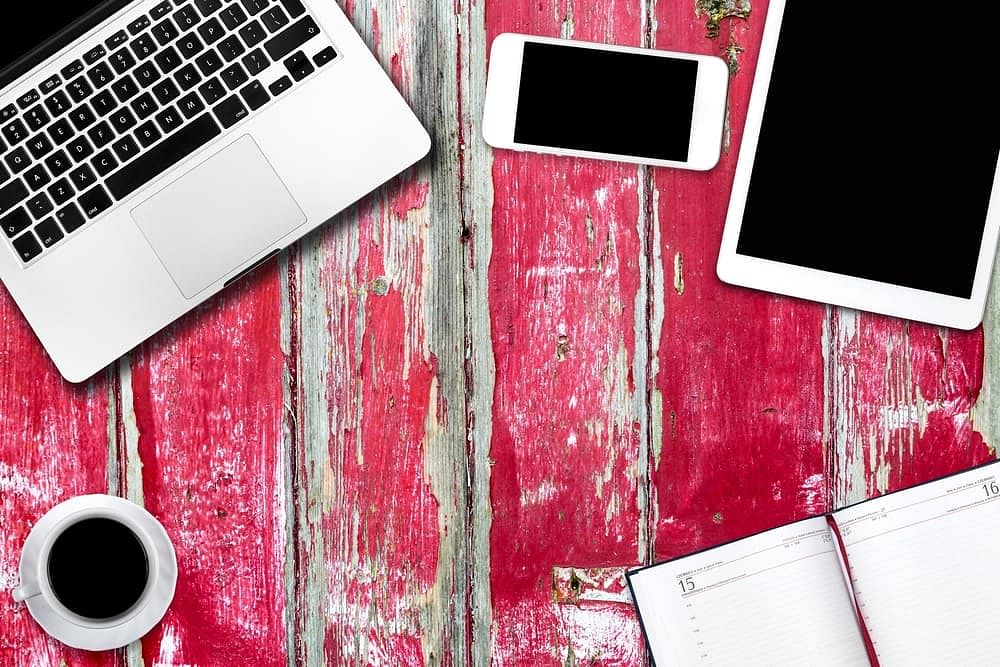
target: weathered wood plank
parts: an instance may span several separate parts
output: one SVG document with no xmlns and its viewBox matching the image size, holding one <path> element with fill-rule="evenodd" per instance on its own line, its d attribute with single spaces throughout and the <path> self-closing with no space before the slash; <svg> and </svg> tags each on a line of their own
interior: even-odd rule
<svg viewBox="0 0 1000 667">
<path fill-rule="evenodd" d="M 17 582 L 20 553 L 31 527 L 54 505 L 76 495 L 109 492 L 109 465 L 108 382 L 101 376 L 84 385 L 76 386 L 64 383 L 5 290 L 0 295 L 0 479 L 0 611 L 0 664 L 40 666 L 114 665 L 123 663 L 122 652 L 90 653 L 73 650 L 48 637 L 37 625 L 24 604 L 15 604 L 9 596 Z"/>
<path fill-rule="evenodd" d="M 493 663 L 498 664 L 636 664 L 642 655 L 638 627 L 631 606 L 615 600 L 568 599 L 557 594 L 562 567 L 585 569 L 634 564 L 644 557 L 640 541 L 642 485 L 646 476 L 640 458 L 646 427 L 645 346 L 646 296 L 644 245 L 644 170 L 617 164 L 496 152 L 494 166 L 493 258 L 489 279 L 496 380 L 493 412 L 491 578 L 493 597 Z M 519 1 L 487 4 L 487 30 L 490 40 L 505 30 L 635 45 L 643 44 L 646 11 L 641 1 Z"/>
<path fill-rule="evenodd" d="M 121 491 L 132 500 L 141 503 L 163 523 L 174 544 L 178 559 L 179 577 L 175 599 L 163 622 L 143 640 L 141 653 L 134 651 L 130 663 L 147 665 L 222 664 L 286 665 L 285 596 L 284 581 L 287 503 L 286 499 L 284 426 L 285 357 L 281 345 L 281 287 L 275 263 L 185 318 L 136 352 L 132 363 L 122 360 L 121 449 L 128 465 Z"/>
<path fill-rule="evenodd" d="M 767 5 L 756 1 L 747 20 L 739 16 L 740 2 L 729 7 L 736 16 L 722 20 L 716 39 L 706 37 L 717 29 L 708 4 L 676 0 L 658 0 L 656 7 L 658 47 L 727 56 L 736 71 L 729 91 L 730 145 L 717 169 L 703 174 L 664 170 L 656 173 L 654 199 L 659 237 L 653 271 L 665 285 L 661 312 L 654 312 L 653 340 L 655 345 L 654 442 L 663 445 L 655 454 L 653 474 L 657 506 L 655 555 L 659 559 L 676 556 L 828 509 L 828 455 L 823 446 L 823 359 L 821 345 L 825 307 L 727 286 L 719 282 L 715 268 Z"/>
<path fill-rule="evenodd" d="M 458 90 L 460 19 L 468 22 L 463 5 L 359 0 L 345 8 L 375 53 L 434 136 L 434 156 L 368 199 L 304 245 L 292 263 L 290 307 L 297 371 L 298 526 L 296 548 L 300 582 L 297 656 L 307 664 L 467 664 L 471 639 L 469 623 L 469 468 L 466 440 L 462 187 L 458 154 L 465 107 Z"/>
</svg>

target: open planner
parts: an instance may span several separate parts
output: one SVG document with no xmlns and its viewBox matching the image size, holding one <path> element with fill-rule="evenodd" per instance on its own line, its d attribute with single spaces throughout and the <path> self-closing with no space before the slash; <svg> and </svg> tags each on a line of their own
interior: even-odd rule
<svg viewBox="0 0 1000 667">
<path fill-rule="evenodd" d="M 711 665 L 912 666 L 983 665 L 1000 663 L 1000 466 L 998 462 L 857 504 L 831 514 L 803 520 L 682 558 L 630 572 L 627 577 L 656 667 Z"/>
</svg>

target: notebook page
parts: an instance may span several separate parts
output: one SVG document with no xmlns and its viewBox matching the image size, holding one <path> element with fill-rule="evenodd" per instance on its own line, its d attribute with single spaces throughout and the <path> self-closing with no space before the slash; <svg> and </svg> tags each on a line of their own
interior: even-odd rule
<svg viewBox="0 0 1000 667">
<path fill-rule="evenodd" d="M 861 637 L 825 517 L 818 517 L 783 527 L 691 556 L 629 574 L 629 581 L 657 667 L 810 665 L 816 667 L 869 665 Z"/>
<path fill-rule="evenodd" d="M 1000 653 L 1000 542 L 997 531 L 1000 526 L 1000 467 L 991 465 L 870 501 L 834 514 L 845 544 L 856 594 L 882 667 L 898 665 L 953 665 L 998 664 Z"/>
</svg>

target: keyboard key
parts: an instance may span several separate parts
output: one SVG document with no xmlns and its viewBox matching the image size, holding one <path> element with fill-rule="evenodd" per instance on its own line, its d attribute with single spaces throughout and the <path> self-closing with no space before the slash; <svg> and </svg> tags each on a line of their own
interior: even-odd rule
<svg viewBox="0 0 1000 667">
<path fill-rule="evenodd" d="M 140 61 L 153 55 L 158 50 L 158 46 L 155 40 L 148 34 L 144 34 L 134 40 L 130 45 L 133 52 Z"/>
<path fill-rule="evenodd" d="M 144 94 L 132 101 L 130 105 L 132 109 L 140 120 L 144 120 L 154 113 L 159 107 L 148 92 Z"/>
<path fill-rule="evenodd" d="M 266 28 L 273 34 L 289 23 L 289 18 L 281 8 L 276 7 L 262 14 L 261 20 Z"/>
<path fill-rule="evenodd" d="M 75 193 L 67 178 L 60 178 L 48 188 L 48 193 L 56 205 L 60 206 L 70 200 Z"/>
<path fill-rule="evenodd" d="M 237 95 L 233 95 L 216 106 L 213 110 L 223 127 L 227 129 L 231 127 L 247 116 L 249 112 L 243 104 Z"/>
<path fill-rule="evenodd" d="M 62 80 L 58 75 L 52 75 L 40 84 L 40 89 L 43 94 L 47 94 L 53 91 L 61 84 Z"/>
<path fill-rule="evenodd" d="M 135 157 L 139 152 L 139 146 L 131 136 L 124 136 L 111 145 L 120 162 L 124 163 Z"/>
<path fill-rule="evenodd" d="M 71 103 L 67 95 L 62 91 L 58 91 L 58 92 L 46 99 L 45 104 L 50 113 L 53 117 L 57 117 L 70 110 Z"/>
<path fill-rule="evenodd" d="M 30 216 L 24 208 L 20 207 L 0 219 L 0 225 L 8 238 L 12 238 L 29 227 L 32 223 Z"/>
<path fill-rule="evenodd" d="M 88 77 L 95 88 L 99 89 L 110 83 L 114 78 L 114 74 L 111 69 L 107 64 L 102 62 L 87 72 Z"/>
<path fill-rule="evenodd" d="M 178 37 L 180 33 L 176 27 L 170 19 L 166 19 L 154 26 L 151 32 L 154 37 L 161 46 L 165 46 Z"/>
<path fill-rule="evenodd" d="M 128 33 L 124 30 L 120 30 L 105 41 L 105 43 L 108 49 L 114 49 L 124 44 L 128 41 L 129 37 Z"/>
<path fill-rule="evenodd" d="M 178 104 L 185 117 L 189 119 L 193 118 L 199 114 L 204 110 L 205 106 L 196 93 L 192 92 L 180 100 Z"/>
<path fill-rule="evenodd" d="M 290 57 L 286 59 L 284 63 L 289 72 L 296 81 L 300 81 L 316 70 L 302 51 L 298 51 Z"/>
<path fill-rule="evenodd" d="M 154 122 L 151 120 L 139 126 L 135 132 L 136 137 L 143 148 L 147 148 L 161 138 L 162 134 L 159 130 Z"/>
<path fill-rule="evenodd" d="M 27 263 L 42 253 L 43 249 L 31 232 L 27 232 L 13 241 L 12 244 L 23 262 Z"/>
<path fill-rule="evenodd" d="M 31 213 L 35 220 L 40 220 L 50 213 L 54 207 L 51 201 L 45 193 L 40 193 L 29 199 L 26 205 L 27 209 Z"/>
<path fill-rule="evenodd" d="M 20 119 L 15 119 L 10 123 L 2 128 L 2 132 L 4 137 L 11 146 L 18 144 L 28 136 L 28 130 Z"/>
<path fill-rule="evenodd" d="M 107 50 L 101 45 L 97 45 L 84 54 L 83 60 L 88 65 L 92 65 L 107 55 Z"/>
<path fill-rule="evenodd" d="M 81 76 L 67 84 L 67 91 L 72 100 L 78 103 L 83 101 L 93 93 L 93 88 L 85 77 Z"/>
<path fill-rule="evenodd" d="M 221 59 L 213 48 L 196 59 L 195 62 L 198 67 L 204 76 L 209 76 L 220 69 L 224 65 Z"/>
<path fill-rule="evenodd" d="M 132 112 L 127 107 L 122 107 L 110 116 L 110 121 L 113 127 L 119 134 L 123 134 L 135 126 L 137 122 Z"/>
<path fill-rule="evenodd" d="M 25 112 L 24 119 L 31 130 L 39 130 L 50 122 L 50 118 L 40 104 Z"/>
<path fill-rule="evenodd" d="M 277 96 L 291 88 L 292 82 L 290 78 L 286 76 L 284 76 L 279 79 L 270 85 L 269 89 L 272 96 Z"/>
<path fill-rule="evenodd" d="M 46 155 L 53 150 L 54 147 L 50 139 L 45 134 L 38 134 L 28 141 L 27 146 L 32 155 L 35 159 L 39 159 Z"/>
<path fill-rule="evenodd" d="M 65 148 L 74 161 L 78 163 L 92 154 L 94 150 L 90 143 L 83 136 L 79 136 L 70 142 Z"/>
<path fill-rule="evenodd" d="M 97 177 L 90 166 L 86 164 L 82 164 L 70 173 L 70 178 L 74 186 L 79 190 L 83 190 L 97 182 Z"/>
<path fill-rule="evenodd" d="M 258 48 L 252 51 L 242 59 L 243 64 L 249 72 L 251 76 L 255 76 L 268 67 L 270 62 L 262 49 Z"/>
<path fill-rule="evenodd" d="M 161 75 L 152 62 L 146 62 L 139 66 L 133 73 L 136 80 L 142 88 L 147 88 L 161 78 Z"/>
<path fill-rule="evenodd" d="M 18 174 L 28 168 L 31 163 L 31 159 L 24 147 L 20 147 L 4 156 L 4 160 L 9 170 L 14 174 Z"/>
<path fill-rule="evenodd" d="M 174 76 L 176 81 L 183 91 L 189 90 L 199 83 L 203 79 L 193 63 L 189 63 L 180 69 Z"/>
<path fill-rule="evenodd" d="M 197 31 L 207 45 L 211 45 L 223 37 L 226 32 L 219 21 L 213 17 L 198 27 Z"/>
<path fill-rule="evenodd" d="M 1 185 L 10 179 L 11 175 L 3 165 L 4 164 L 0 164 L 0 185 Z"/>
<path fill-rule="evenodd" d="M 99 176 L 105 176 L 118 167 L 118 163 L 111 151 L 106 149 L 97 154 L 91 161 L 91 164 L 94 168 Z"/>
<path fill-rule="evenodd" d="M 164 1 L 155 6 L 150 12 L 151 18 L 154 20 L 159 20 L 168 14 L 171 10 L 171 5 L 169 0 L 164 0 Z"/>
<path fill-rule="evenodd" d="M 246 49 L 241 41 L 235 35 L 227 38 L 218 44 L 218 50 L 223 58 L 228 62 L 234 60 L 241 55 L 245 53 Z"/>
<path fill-rule="evenodd" d="M 59 150 L 45 159 L 45 165 L 54 177 L 59 177 L 71 168 L 71 164 L 70 159 L 63 150 Z"/>
<path fill-rule="evenodd" d="M 22 201 L 29 195 L 29 191 L 20 179 L 18 179 L 0 188 L 0 215 L 5 214 Z"/>
<path fill-rule="evenodd" d="M 83 63 L 79 60 L 74 60 L 62 69 L 60 73 L 64 79 L 69 79 L 81 73 L 84 69 Z"/>
<path fill-rule="evenodd" d="M 20 96 L 17 100 L 18 106 L 23 110 L 40 99 L 40 93 L 36 90 L 30 90 Z"/>
<path fill-rule="evenodd" d="M 79 197 L 78 202 L 81 207 L 88 218 L 92 219 L 112 206 L 112 201 L 103 187 L 97 186 Z"/>
<path fill-rule="evenodd" d="M 196 5 L 201 13 L 206 17 L 207 17 L 219 10 L 222 6 L 221 0 L 194 0 Z"/>
<path fill-rule="evenodd" d="M 234 90 L 247 82 L 249 78 L 245 71 L 238 63 L 234 63 L 221 72 L 221 78 L 230 90 Z"/>
<path fill-rule="evenodd" d="M 304 6 L 300 0 L 281 0 L 281 3 L 292 18 L 296 18 L 303 14 L 306 11 Z"/>
<path fill-rule="evenodd" d="M 248 17 L 240 5 L 233 3 L 225 8 L 220 15 L 223 24 L 230 30 L 234 30 L 247 21 Z"/>
<path fill-rule="evenodd" d="M 268 41 L 263 47 L 274 61 L 283 59 L 311 39 L 319 34 L 319 29 L 312 17 L 306 16 L 295 23 Z"/>
<path fill-rule="evenodd" d="M 182 57 L 188 59 L 192 58 L 203 50 L 204 46 L 195 33 L 189 33 L 180 39 L 176 45 Z"/>
<path fill-rule="evenodd" d="M 164 74 L 168 74 L 181 65 L 183 61 L 177 52 L 173 47 L 168 47 L 152 58 Z"/>
<path fill-rule="evenodd" d="M 73 128 L 66 119 L 60 119 L 48 128 L 49 136 L 56 145 L 61 145 L 68 141 L 74 136 L 75 132 Z"/>
<path fill-rule="evenodd" d="M 108 178 L 106 184 L 115 198 L 120 200 L 149 182 L 220 134 L 220 128 L 207 112 L 151 149 L 143 153 L 134 161 Z"/>
<path fill-rule="evenodd" d="M 126 75 L 114 82 L 111 88 L 120 102 L 124 103 L 139 93 L 139 88 L 134 79 L 130 75 Z"/>
<path fill-rule="evenodd" d="M 256 110 L 265 105 L 270 100 L 270 96 L 261 83 L 256 80 L 239 90 L 241 95 L 251 110 Z"/>
<path fill-rule="evenodd" d="M 111 142 L 116 135 L 107 122 L 102 121 L 88 131 L 88 136 L 96 147 L 100 148 Z"/>
<path fill-rule="evenodd" d="M 337 53 L 332 46 L 328 46 L 315 55 L 313 59 L 317 67 L 321 67 L 337 58 Z"/>
<path fill-rule="evenodd" d="M 137 62 L 131 51 L 126 48 L 122 48 L 112 54 L 109 60 L 110 64 L 117 74 L 121 75 L 135 66 Z"/>
<path fill-rule="evenodd" d="M 226 95 L 227 91 L 218 78 L 213 77 L 200 87 L 199 91 L 207 104 L 212 105 Z"/>
<path fill-rule="evenodd" d="M 168 134 L 180 127 L 182 120 L 181 114 L 172 107 L 163 111 L 156 116 L 156 121 L 163 133 Z"/>
<path fill-rule="evenodd" d="M 255 20 L 239 30 L 240 35 L 246 43 L 249 48 L 253 47 L 267 38 L 267 34 L 258 21 Z"/>
<path fill-rule="evenodd" d="M 48 184 L 52 180 L 43 166 L 39 164 L 26 171 L 24 175 L 24 179 L 27 185 L 33 190 L 38 190 Z"/>
<path fill-rule="evenodd" d="M 164 79 L 153 87 L 152 91 L 156 98 L 160 104 L 167 104 L 178 97 L 180 93 L 175 83 L 170 79 Z"/>
<path fill-rule="evenodd" d="M 242 3 L 247 12 L 251 15 L 255 15 L 266 9 L 270 2 L 270 0 L 241 0 Z"/>
<path fill-rule="evenodd" d="M 133 36 L 137 35 L 150 26 L 151 22 L 150 17 L 143 15 L 138 18 L 127 26 L 128 30 Z"/>
<path fill-rule="evenodd" d="M 173 17 L 176 24 L 182 31 L 190 29 L 194 27 L 199 23 L 201 19 L 198 13 L 191 5 L 187 5 L 175 13 Z"/>
<path fill-rule="evenodd" d="M 91 104 L 95 111 L 101 116 L 107 115 L 117 108 L 118 103 L 113 95 L 108 89 L 100 92 L 91 99 Z"/>
<path fill-rule="evenodd" d="M 46 248 L 50 248 L 63 238 L 64 234 L 58 224 L 53 217 L 48 217 L 36 226 L 35 231 L 42 243 Z"/>
<path fill-rule="evenodd" d="M 70 204 L 55 213 L 56 218 L 60 223 L 63 229 L 67 233 L 71 233 L 82 227 L 85 223 L 85 219 L 75 204 Z"/>
</svg>

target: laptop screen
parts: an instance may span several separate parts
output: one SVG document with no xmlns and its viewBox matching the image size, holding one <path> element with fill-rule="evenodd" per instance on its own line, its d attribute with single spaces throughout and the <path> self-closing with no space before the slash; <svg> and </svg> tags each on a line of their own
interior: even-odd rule
<svg viewBox="0 0 1000 667">
<path fill-rule="evenodd" d="M 0 87 L 4 86 L 42 59 L 24 57 L 44 43 L 47 47 L 41 55 L 43 59 L 55 48 L 60 48 L 68 42 L 63 39 L 53 40 L 53 38 L 67 36 L 71 39 L 80 34 L 81 30 L 72 30 L 70 35 L 65 34 L 67 28 L 94 24 L 90 20 L 82 22 L 84 18 L 103 18 L 109 14 L 103 9 L 115 10 L 127 2 L 110 2 L 106 0 L 90 1 L 79 1 L 70 2 L 45 2 L 39 1 L 26 5 L 19 5 L 16 20 L 5 20 L 0 30 Z M 103 11 L 95 12 L 99 7 Z"/>
</svg>

